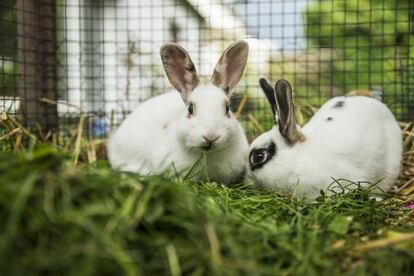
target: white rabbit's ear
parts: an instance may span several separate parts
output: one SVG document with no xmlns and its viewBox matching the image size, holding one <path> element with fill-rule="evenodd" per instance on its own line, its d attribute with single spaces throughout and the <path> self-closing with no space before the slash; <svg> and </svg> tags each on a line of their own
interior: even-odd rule
<svg viewBox="0 0 414 276">
<path fill-rule="evenodd" d="M 266 79 L 262 78 L 259 79 L 259 84 L 267 99 L 270 105 L 274 120 L 275 120 L 275 123 L 277 123 L 277 106 L 275 96 L 275 92 L 272 86 L 268 83 Z"/>
<path fill-rule="evenodd" d="M 299 142 L 302 142 L 306 139 L 302 132 L 300 132 L 296 125 L 294 108 L 292 96 L 292 89 L 288 81 L 283 79 L 276 82 L 275 87 L 275 92 L 277 107 L 278 112 L 279 116 L 278 120 L 279 130 L 282 136 L 286 139 L 289 144 L 295 144 Z"/>
<path fill-rule="evenodd" d="M 241 40 L 235 42 L 228 47 L 223 53 L 215 67 L 211 80 L 214 85 L 223 89 L 226 93 L 229 96 L 239 81 L 241 77 L 245 67 L 247 60 L 249 47 L 247 42 Z"/>
<path fill-rule="evenodd" d="M 167 43 L 161 47 L 160 52 L 161 57 L 166 74 L 171 84 L 180 92 L 184 102 L 187 102 L 188 95 L 197 87 L 200 82 L 194 65 L 190 57 L 184 48 L 176 44 L 172 43 Z"/>
</svg>

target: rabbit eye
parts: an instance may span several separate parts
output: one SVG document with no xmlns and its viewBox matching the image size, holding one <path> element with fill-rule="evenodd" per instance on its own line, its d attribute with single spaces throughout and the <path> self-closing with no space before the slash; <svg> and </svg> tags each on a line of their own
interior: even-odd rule
<svg viewBox="0 0 414 276">
<path fill-rule="evenodd" d="M 275 156 L 276 152 L 276 146 L 274 142 L 272 142 L 266 147 L 268 148 L 256 148 L 251 151 L 249 155 L 249 161 L 251 169 L 254 170 L 260 168 Z"/>
<path fill-rule="evenodd" d="M 258 149 L 260 150 L 252 151 L 250 155 L 250 160 L 251 164 L 259 164 L 265 162 L 267 158 L 267 153 L 266 149 Z"/>
<path fill-rule="evenodd" d="M 227 103 L 225 106 L 226 115 L 229 115 L 230 109 L 229 105 Z"/>
<path fill-rule="evenodd" d="M 190 104 L 188 108 L 188 113 L 191 115 L 193 115 L 194 109 L 193 111 L 194 107 L 193 109 L 193 104 Z"/>
</svg>

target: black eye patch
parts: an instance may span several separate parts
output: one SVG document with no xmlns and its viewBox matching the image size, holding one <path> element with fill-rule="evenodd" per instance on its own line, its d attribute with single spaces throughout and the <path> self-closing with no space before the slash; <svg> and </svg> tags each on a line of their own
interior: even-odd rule
<svg viewBox="0 0 414 276">
<path fill-rule="evenodd" d="M 259 164 L 264 162 L 267 158 L 268 152 L 267 154 L 267 149 L 263 149 L 265 148 L 261 149 L 257 149 L 251 152 L 250 157 L 250 162 L 253 164 Z"/>
<path fill-rule="evenodd" d="M 265 148 L 255 148 L 250 151 L 249 158 L 249 163 L 252 170 L 256 170 L 256 169 L 260 168 L 270 160 L 271 160 L 276 153 L 276 146 L 274 142 L 272 142 Z"/>
</svg>

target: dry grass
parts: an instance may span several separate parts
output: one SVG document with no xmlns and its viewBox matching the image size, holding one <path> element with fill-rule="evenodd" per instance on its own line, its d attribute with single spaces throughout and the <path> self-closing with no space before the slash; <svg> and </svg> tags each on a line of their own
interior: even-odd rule
<svg viewBox="0 0 414 276">
<path fill-rule="evenodd" d="M 12 116 L 3 111 L 0 114 L 0 150 L 15 151 L 30 151 L 35 145 L 45 143 L 50 144 L 66 154 L 72 154 L 73 158 L 73 164 L 75 165 L 87 163 L 94 163 L 100 159 L 106 159 L 106 139 L 94 139 L 91 133 L 84 133 L 84 124 L 88 122 L 91 124 L 92 117 L 88 117 L 85 113 L 81 112 L 77 125 L 73 127 L 70 136 L 62 137 L 59 140 L 56 136 L 50 143 L 49 134 L 43 134 L 39 131 L 29 131 L 23 126 Z"/>
<path fill-rule="evenodd" d="M 85 122 L 92 119 L 88 117 L 82 111 L 78 124 L 74 129 L 71 136 L 58 143 L 56 139 L 53 139 L 54 145 L 65 153 L 73 153 L 73 161 L 74 165 L 80 163 L 94 163 L 98 160 L 102 159 L 106 159 L 105 139 L 93 139 L 91 134 L 85 134 L 83 130 Z M 414 195 L 414 122 L 399 122 L 403 136 L 403 145 L 404 149 L 403 156 L 403 164 L 401 173 L 392 191 L 397 194 L 405 196 Z M 15 119 L 3 111 L 0 115 L 1 124 L 4 130 L 0 135 L 0 143 L 8 143 L 7 147 L 13 151 L 22 150 L 30 150 L 34 144 L 42 143 L 48 140 L 47 135 L 36 135 L 26 129 Z M 296 107 L 296 116 L 300 125 L 303 125 L 318 109 L 311 106 L 302 106 L 298 104 Z M 258 134 L 262 133 L 266 130 L 261 123 L 253 114 L 249 114 L 247 118 L 250 120 Z M 236 117 L 240 117 L 249 97 L 244 97 L 237 109 Z M 24 139 L 26 143 L 21 143 Z"/>
<path fill-rule="evenodd" d="M 28 150 L 21 142 L 25 139 L 30 150 L 36 143 L 47 143 L 51 140 L 54 145 L 59 148 L 65 153 L 73 153 L 73 161 L 74 165 L 80 163 L 94 163 L 100 159 L 106 159 L 106 139 L 93 139 L 92 133 L 84 133 L 84 127 L 85 123 L 91 124 L 93 118 L 89 116 L 83 109 L 75 105 L 62 101 L 57 102 L 44 98 L 39 100 L 48 104 L 65 106 L 73 109 L 79 111 L 79 117 L 78 124 L 74 128 L 71 136 L 60 139 L 54 136 L 50 140 L 51 133 L 41 133 L 40 128 L 35 132 L 30 132 L 19 123 L 15 118 L 4 111 L 0 111 L 0 120 L 4 130 L 0 132 L 0 143 L 8 143 L 8 148 L 15 150 Z M 403 166 L 399 177 L 393 190 L 392 191 L 398 194 L 405 195 L 414 194 L 414 122 L 399 122 L 400 126 L 402 130 L 404 151 L 403 156 Z M 302 105 L 296 102 L 296 118 L 299 125 L 302 126 L 318 111 L 318 108 L 309 104 Z M 248 140 L 252 140 L 259 135 L 267 130 L 263 125 L 262 118 L 257 118 L 254 113 L 250 113 L 243 119 L 248 121 L 253 128 L 255 134 Z M 245 114 L 246 103 L 252 99 L 245 93 L 234 114 L 240 121 Z M 347 93 L 347 96 L 351 96 L 360 95 L 369 97 L 373 97 L 373 91 L 362 89 L 357 89 Z M 330 56 L 325 53 L 321 52 L 321 56 Z"/>
<path fill-rule="evenodd" d="M 402 129 L 403 135 L 403 144 L 404 148 L 403 157 L 403 165 L 401 173 L 395 187 L 394 191 L 403 195 L 410 195 L 410 194 L 414 195 L 414 125 L 412 122 L 408 123 L 402 123 L 401 121 L 400 125 Z"/>
</svg>

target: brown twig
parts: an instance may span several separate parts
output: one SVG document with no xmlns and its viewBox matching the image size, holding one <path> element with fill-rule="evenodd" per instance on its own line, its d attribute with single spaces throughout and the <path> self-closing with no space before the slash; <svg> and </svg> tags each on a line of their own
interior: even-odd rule
<svg viewBox="0 0 414 276">
<path fill-rule="evenodd" d="M 264 132 L 265 131 L 263 127 L 255 117 L 251 114 L 248 115 L 249 120 L 253 123 L 254 127 L 258 130 L 260 134 Z"/>
<path fill-rule="evenodd" d="M 77 165 L 79 157 L 79 155 L 81 151 L 81 144 L 83 133 L 83 129 L 84 121 L 86 116 L 85 115 L 81 115 L 78 126 L 76 142 L 75 143 L 75 147 L 74 154 L 75 152 L 74 159 L 74 165 Z"/>
<path fill-rule="evenodd" d="M 245 106 L 249 98 L 248 94 L 246 92 L 243 96 L 243 97 L 240 103 L 239 104 L 237 109 L 235 115 L 236 118 L 240 118 L 240 117 Z"/>
<path fill-rule="evenodd" d="M 1 141 L 10 137 L 17 133 L 21 133 L 21 129 L 17 127 L 18 128 L 16 128 L 11 131 L 0 137 L 0 141 Z"/>
<path fill-rule="evenodd" d="M 398 236 L 371 241 L 360 245 L 355 246 L 352 250 L 354 254 L 355 253 L 358 254 L 373 250 L 391 246 L 398 244 L 402 242 L 409 241 L 411 240 L 414 241 L 414 233 L 400 233 Z"/>
<path fill-rule="evenodd" d="M 56 101 L 45 98 L 40 98 L 39 101 L 42 102 L 50 104 L 56 105 L 60 104 L 65 105 L 69 107 L 72 107 L 78 110 L 82 114 L 86 113 L 82 108 L 78 106 L 65 101 Z"/>
</svg>

